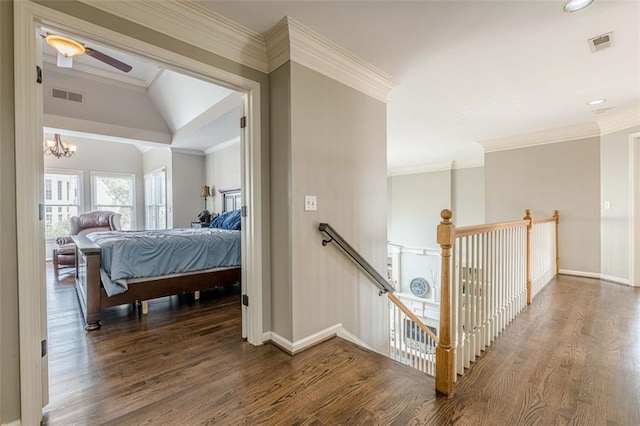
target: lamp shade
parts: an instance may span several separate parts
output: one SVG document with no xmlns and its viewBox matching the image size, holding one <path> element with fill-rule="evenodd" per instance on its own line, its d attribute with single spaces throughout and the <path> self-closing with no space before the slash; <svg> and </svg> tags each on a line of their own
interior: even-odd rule
<svg viewBox="0 0 640 426">
<path fill-rule="evenodd" d="M 210 187 L 206 185 L 203 185 L 201 189 L 201 197 L 207 197 L 211 196 L 210 189 Z"/>
</svg>

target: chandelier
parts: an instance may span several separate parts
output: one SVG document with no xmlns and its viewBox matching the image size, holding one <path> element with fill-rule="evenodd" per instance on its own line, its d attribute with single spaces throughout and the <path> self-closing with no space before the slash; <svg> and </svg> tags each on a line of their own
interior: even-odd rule
<svg viewBox="0 0 640 426">
<path fill-rule="evenodd" d="M 54 134 L 54 140 L 47 140 L 44 145 L 44 155 L 51 155 L 57 158 L 61 158 L 63 157 L 68 158 L 75 155 L 77 147 L 73 145 L 61 142 L 60 134 Z"/>
</svg>

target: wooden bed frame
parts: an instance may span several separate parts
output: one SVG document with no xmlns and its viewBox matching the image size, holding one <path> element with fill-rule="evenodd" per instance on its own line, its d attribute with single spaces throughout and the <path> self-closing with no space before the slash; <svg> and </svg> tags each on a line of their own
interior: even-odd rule
<svg viewBox="0 0 640 426">
<path fill-rule="evenodd" d="M 109 297 L 102 285 L 100 274 L 100 268 L 101 248 L 83 235 L 71 236 L 76 245 L 76 290 L 85 320 L 85 330 L 90 331 L 100 329 L 101 310 L 109 307 L 157 298 L 189 292 L 194 292 L 219 286 L 232 285 L 241 281 L 241 267 L 233 267 L 212 271 L 178 276 L 158 277 L 152 280 L 133 283 L 129 283 L 127 292 Z"/>
</svg>

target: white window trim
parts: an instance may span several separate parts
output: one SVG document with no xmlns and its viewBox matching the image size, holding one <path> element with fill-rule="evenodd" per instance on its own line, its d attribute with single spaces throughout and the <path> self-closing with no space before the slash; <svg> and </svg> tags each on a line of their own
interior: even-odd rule
<svg viewBox="0 0 640 426">
<path fill-rule="evenodd" d="M 131 230 L 137 229 L 136 226 L 137 204 L 136 199 L 136 178 L 135 174 L 122 173 L 106 172 L 101 172 L 93 171 L 90 173 L 91 179 L 91 210 L 93 211 L 97 209 L 96 191 L 96 177 L 103 177 L 128 178 L 132 179 L 132 205 Z"/>
<path fill-rule="evenodd" d="M 82 214 L 84 211 L 84 173 L 82 170 L 64 169 L 46 168 L 44 171 L 44 175 L 51 174 L 57 174 L 78 176 L 78 215 Z M 51 199 L 52 204 L 48 204 L 45 196 L 44 205 L 45 207 L 49 206 L 54 207 L 63 206 L 52 202 L 56 200 Z M 55 238 L 45 238 L 45 242 L 50 242 L 55 241 Z"/>
<path fill-rule="evenodd" d="M 164 197 L 165 201 L 164 205 L 165 209 L 165 228 L 163 229 L 168 229 L 169 222 L 168 219 L 168 199 L 167 176 L 167 171 L 165 166 L 148 172 L 144 174 L 144 205 L 145 229 L 150 229 L 148 221 L 147 209 L 150 207 L 147 203 L 147 193 L 146 195 L 147 187 L 147 179 L 153 177 L 160 172 L 164 173 Z M 161 204 L 154 204 L 155 207 L 163 205 Z"/>
</svg>

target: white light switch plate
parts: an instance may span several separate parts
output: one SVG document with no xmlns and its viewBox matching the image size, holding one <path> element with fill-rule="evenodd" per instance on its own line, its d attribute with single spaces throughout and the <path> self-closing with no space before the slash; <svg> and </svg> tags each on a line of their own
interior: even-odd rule
<svg viewBox="0 0 640 426">
<path fill-rule="evenodd" d="M 313 195 L 305 195 L 305 211 L 317 211 L 317 197 Z"/>
<path fill-rule="evenodd" d="M 607 211 L 608 210 L 611 208 L 611 204 L 610 201 L 605 201 L 604 203 L 604 207 Z"/>
</svg>

